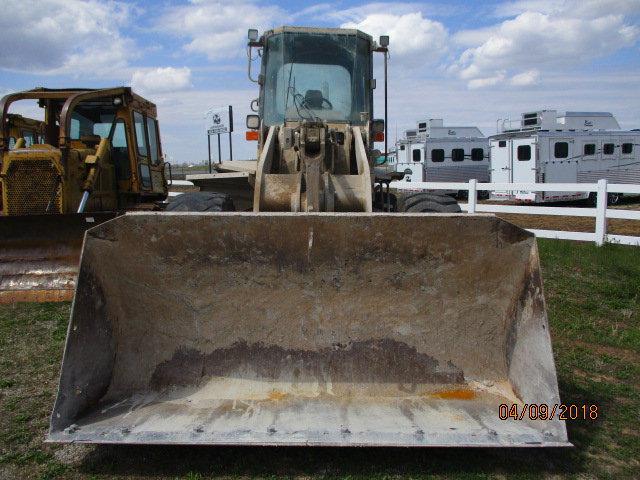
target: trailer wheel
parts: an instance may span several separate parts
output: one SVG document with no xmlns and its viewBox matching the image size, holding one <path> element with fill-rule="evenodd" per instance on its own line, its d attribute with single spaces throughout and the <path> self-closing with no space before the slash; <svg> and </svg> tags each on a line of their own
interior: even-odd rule
<svg viewBox="0 0 640 480">
<path fill-rule="evenodd" d="M 189 212 L 207 212 L 236 211 L 233 202 L 230 196 L 226 194 L 213 192 L 189 192 L 178 196 L 167 205 L 166 211 Z"/>
<path fill-rule="evenodd" d="M 405 212 L 415 212 L 448 213 L 459 213 L 462 211 L 454 198 L 448 195 L 431 193 L 419 193 L 417 194 L 411 194 L 401 200 L 403 200 L 400 211 Z"/>
</svg>

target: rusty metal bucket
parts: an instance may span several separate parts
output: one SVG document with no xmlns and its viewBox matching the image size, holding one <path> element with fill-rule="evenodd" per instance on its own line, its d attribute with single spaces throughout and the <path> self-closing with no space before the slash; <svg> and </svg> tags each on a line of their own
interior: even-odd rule
<svg viewBox="0 0 640 480">
<path fill-rule="evenodd" d="M 60 301 L 67 301 L 72 299 L 74 291 L 84 233 L 89 228 L 114 217 L 116 213 L 100 213 L 98 214 L 61 214 L 17 216 L 0 216 L 0 303 Z"/>
<path fill-rule="evenodd" d="M 558 420 L 500 419 L 500 405 L 555 404 L 559 401 L 535 238 L 527 232 L 489 215 L 405 214 L 134 213 L 119 217 L 87 232 L 55 406 L 48 441 L 60 442 L 171 444 L 445 446 L 568 446 L 564 422 Z"/>
</svg>

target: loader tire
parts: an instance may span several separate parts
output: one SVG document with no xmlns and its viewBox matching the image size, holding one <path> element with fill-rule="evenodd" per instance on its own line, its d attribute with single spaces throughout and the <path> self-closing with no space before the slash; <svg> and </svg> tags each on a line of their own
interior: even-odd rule
<svg viewBox="0 0 640 480">
<path fill-rule="evenodd" d="M 167 205 L 166 211 L 189 212 L 208 212 L 235 211 L 233 201 L 229 195 L 215 192 L 189 192 L 178 196 Z"/>
<path fill-rule="evenodd" d="M 449 195 L 432 193 L 417 193 L 406 196 L 403 200 L 403 203 L 401 211 L 405 212 L 440 213 L 460 213 L 461 210 L 456 200 Z"/>
</svg>

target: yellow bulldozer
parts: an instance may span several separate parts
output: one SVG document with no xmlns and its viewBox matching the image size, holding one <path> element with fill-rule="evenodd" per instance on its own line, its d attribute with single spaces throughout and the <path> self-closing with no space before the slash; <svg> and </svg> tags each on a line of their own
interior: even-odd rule
<svg viewBox="0 0 640 480">
<path fill-rule="evenodd" d="M 2 211 L 0 218 L 0 302 L 69 300 L 73 295 L 84 231 L 90 227 L 112 218 L 122 211 L 133 209 L 153 209 L 168 196 L 155 105 L 125 87 L 99 90 L 77 89 L 54 90 L 41 88 L 10 94 L 0 100 L 0 111 L 3 127 L 0 136 Z M 9 111 L 12 104 L 22 100 L 36 101 L 44 111 L 44 123 L 19 121 Z"/>
<path fill-rule="evenodd" d="M 249 31 L 249 57 L 261 58 L 257 115 L 247 117 L 248 137 L 258 139 L 258 161 L 207 177 L 208 191 L 184 194 L 164 212 L 131 212 L 87 230 L 65 349 L 58 393 L 51 419 L 48 441 L 89 443 L 387 446 L 568 446 L 564 422 L 555 415 L 504 416 L 503 409 L 558 404 L 559 398 L 535 238 L 529 233 L 491 215 L 444 213 L 458 208 L 442 195 L 420 194 L 392 201 L 385 192 L 376 200 L 375 185 L 386 180 L 376 174 L 374 140 L 382 140 L 383 123 L 373 117 L 373 56 L 389 44 L 356 30 L 284 27 L 264 32 Z"/>
</svg>

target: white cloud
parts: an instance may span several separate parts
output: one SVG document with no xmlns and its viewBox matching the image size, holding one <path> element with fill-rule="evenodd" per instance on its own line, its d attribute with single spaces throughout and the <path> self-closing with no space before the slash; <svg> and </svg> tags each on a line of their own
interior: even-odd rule
<svg viewBox="0 0 640 480">
<path fill-rule="evenodd" d="M 107 76 L 126 66 L 133 50 L 132 41 L 120 33 L 120 28 L 128 24 L 130 18 L 136 10 L 123 2 L 91 0 L 3 0 L 3 13 L 0 17 L 0 68 L 17 71 L 60 74 L 70 74 L 74 76 L 93 75 Z"/>
<path fill-rule="evenodd" d="M 448 32 L 442 23 L 423 17 L 421 11 L 403 14 L 379 13 L 370 14 L 356 22 L 347 22 L 340 26 L 344 28 L 357 28 L 371 35 L 376 39 L 381 35 L 390 35 L 390 50 L 392 54 L 401 56 L 413 54 L 419 54 L 421 63 L 427 60 L 433 61 L 442 57 L 446 52 L 447 48 Z"/>
<path fill-rule="evenodd" d="M 191 80 L 191 70 L 187 67 L 178 68 L 170 67 L 162 67 L 153 69 L 141 69 L 134 71 L 131 80 L 131 86 L 137 91 L 148 93 L 155 93 L 170 92 L 186 90 L 192 87 Z"/>
<path fill-rule="evenodd" d="M 468 83 L 468 87 L 471 89 L 476 89 L 496 85 L 503 82 L 505 78 L 505 74 L 503 70 L 495 75 L 490 77 L 478 78 L 471 79 Z"/>
<path fill-rule="evenodd" d="M 607 15 L 612 13 L 626 15 L 640 13 L 640 2 L 637 0 L 521 0 L 513 2 L 506 2 L 498 5 L 495 10 L 496 16 L 505 17 L 515 16 L 528 11 L 534 11 L 546 14 L 565 14 L 569 11 L 573 17 L 577 17 L 592 18 Z"/>
<path fill-rule="evenodd" d="M 257 28 L 261 31 L 271 27 L 274 23 L 284 24 L 289 16 L 277 6 L 264 6 L 245 1 L 231 2 L 212 0 L 191 0 L 191 4 L 169 8 L 160 18 L 157 23 L 157 29 L 188 38 L 188 42 L 183 47 L 186 52 L 204 54 L 211 60 L 238 57 L 244 50 L 248 28 Z"/>
<path fill-rule="evenodd" d="M 509 83 L 514 86 L 526 86 L 538 84 L 540 72 L 536 69 L 532 69 L 515 75 L 510 79 Z"/>
<path fill-rule="evenodd" d="M 499 77 L 498 72 L 514 73 L 511 84 L 520 85 L 525 81 L 534 82 L 538 80 L 529 74 L 533 69 L 539 71 L 535 77 L 540 76 L 542 70 L 560 69 L 612 53 L 622 48 L 634 45 L 640 36 L 640 28 L 628 22 L 621 13 L 608 13 L 601 8 L 585 9 L 582 2 L 569 1 L 565 2 L 530 1 L 518 3 L 517 12 L 525 8 L 537 8 L 541 11 L 525 10 L 514 18 L 506 20 L 494 27 L 461 32 L 456 37 L 459 44 L 471 45 L 474 40 L 482 43 L 464 50 L 457 61 L 449 70 L 476 87 L 496 84 L 486 80 Z M 622 11 L 630 11 L 631 2 L 619 1 L 622 6 L 628 6 Z M 611 9 L 614 1 L 608 0 Z M 506 4 L 513 9 L 515 4 Z"/>
</svg>

